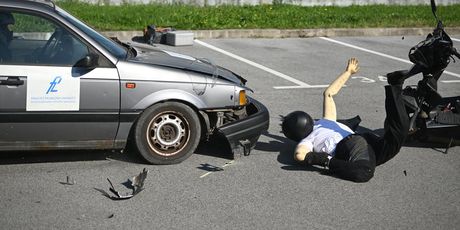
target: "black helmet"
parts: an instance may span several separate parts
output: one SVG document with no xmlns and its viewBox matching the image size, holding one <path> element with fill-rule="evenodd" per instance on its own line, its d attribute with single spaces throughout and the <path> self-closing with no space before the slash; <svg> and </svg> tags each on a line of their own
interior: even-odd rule
<svg viewBox="0 0 460 230">
<path fill-rule="evenodd" d="M 286 137 L 294 141 L 298 142 L 309 135 L 312 131 L 314 122 L 310 115 L 302 111 L 295 111 L 290 113 L 283 118 L 282 127 L 282 131 Z"/>
<path fill-rule="evenodd" d="M 11 25 L 15 24 L 15 21 L 13 15 L 9 12 L 0 12 L 0 25 L 8 25 L 12 24 Z"/>
</svg>

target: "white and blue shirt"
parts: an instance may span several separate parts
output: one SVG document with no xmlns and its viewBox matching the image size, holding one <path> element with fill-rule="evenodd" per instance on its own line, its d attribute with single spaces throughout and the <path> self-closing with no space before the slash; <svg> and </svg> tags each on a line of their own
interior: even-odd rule
<svg viewBox="0 0 460 230">
<path fill-rule="evenodd" d="M 299 145 L 306 145 L 311 151 L 316 152 L 327 152 L 330 156 L 334 156 L 336 147 L 339 142 L 346 137 L 355 133 L 349 127 L 341 123 L 331 120 L 324 119 L 320 119 L 314 122 L 313 131 L 305 138 L 300 141 Z"/>
</svg>

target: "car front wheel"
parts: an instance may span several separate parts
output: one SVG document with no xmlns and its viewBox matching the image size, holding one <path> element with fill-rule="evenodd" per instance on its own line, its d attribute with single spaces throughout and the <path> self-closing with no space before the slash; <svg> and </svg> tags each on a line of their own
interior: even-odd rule
<svg viewBox="0 0 460 230">
<path fill-rule="evenodd" d="M 135 128 L 134 137 L 136 145 L 141 155 L 149 162 L 153 164 L 173 164 L 181 162 L 189 157 L 195 150 L 200 140 L 201 128 L 197 113 L 191 108 L 185 104 L 174 102 L 166 102 L 153 105 L 144 111 L 137 122 Z"/>
</svg>

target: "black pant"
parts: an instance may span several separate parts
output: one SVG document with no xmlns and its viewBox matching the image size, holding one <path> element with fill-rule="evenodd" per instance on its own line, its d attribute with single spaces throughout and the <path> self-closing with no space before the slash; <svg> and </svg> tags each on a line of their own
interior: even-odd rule
<svg viewBox="0 0 460 230">
<path fill-rule="evenodd" d="M 386 97 L 385 101 L 386 117 L 384 125 L 384 137 L 378 137 L 372 134 L 354 135 L 349 136 L 337 144 L 335 155 L 329 162 L 329 169 L 331 173 L 341 178 L 357 182 L 367 182 L 373 177 L 376 165 L 382 164 L 394 157 L 400 150 L 404 142 L 408 132 L 409 126 L 409 121 L 402 97 L 402 85 L 386 85 L 385 90 Z"/>
</svg>

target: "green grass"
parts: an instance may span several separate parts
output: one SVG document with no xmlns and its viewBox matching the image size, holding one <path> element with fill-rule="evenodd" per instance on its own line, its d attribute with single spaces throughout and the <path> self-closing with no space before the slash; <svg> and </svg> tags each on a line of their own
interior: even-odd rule
<svg viewBox="0 0 460 230">
<path fill-rule="evenodd" d="M 384 27 L 435 27 L 435 21 L 429 5 L 411 6 L 387 6 L 383 5 L 365 6 L 335 7 L 331 6 L 325 7 L 306 7 L 290 5 L 228 6 L 215 6 L 201 7 L 185 5 L 161 5 L 157 4 L 139 5 L 128 4 L 119 6 L 111 5 L 93 5 L 73 0 L 58 1 L 58 5 L 99 30 L 109 31 L 124 30 L 140 30 L 150 23 L 159 26 L 171 26 L 177 29 L 187 29 L 191 30 L 206 29 L 252 29 L 256 28 L 297 29 L 320 28 L 361 28 Z M 460 4 L 446 6 L 438 6 L 438 13 L 447 27 L 460 26 Z"/>
</svg>

